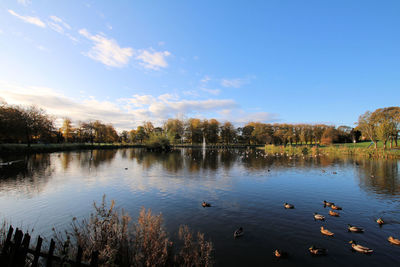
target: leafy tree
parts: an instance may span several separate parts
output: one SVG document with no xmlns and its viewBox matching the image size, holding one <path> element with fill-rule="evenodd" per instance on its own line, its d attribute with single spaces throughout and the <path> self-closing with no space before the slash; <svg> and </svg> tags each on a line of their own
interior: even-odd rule
<svg viewBox="0 0 400 267">
<path fill-rule="evenodd" d="M 358 127 L 365 136 L 374 143 L 375 147 L 375 149 L 377 149 L 377 145 L 378 139 L 376 132 L 376 124 L 371 112 L 367 111 L 359 117 L 358 122 Z"/>
<path fill-rule="evenodd" d="M 62 133 L 64 138 L 65 142 L 72 142 L 74 139 L 74 134 L 75 130 L 73 129 L 71 120 L 68 118 L 64 118 L 63 123 L 61 130 Z"/>
<path fill-rule="evenodd" d="M 234 126 L 229 122 L 225 122 L 221 127 L 221 139 L 223 143 L 228 144 L 232 143 L 235 140 L 236 134 Z"/>
</svg>

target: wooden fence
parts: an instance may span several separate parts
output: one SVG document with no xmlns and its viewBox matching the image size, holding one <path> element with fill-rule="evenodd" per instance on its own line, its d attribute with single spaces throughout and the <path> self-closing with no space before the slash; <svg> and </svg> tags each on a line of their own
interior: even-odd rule
<svg viewBox="0 0 400 267">
<path fill-rule="evenodd" d="M 33 267 L 38 266 L 40 257 L 43 259 L 39 262 L 44 264 L 49 267 L 56 265 L 62 265 L 63 262 L 75 266 L 98 266 L 98 251 L 93 251 L 92 253 L 90 263 L 82 262 L 83 249 L 79 246 L 75 260 L 67 259 L 66 258 L 54 255 L 55 243 L 53 239 L 51 239 L 48 252 L 41 252 L 41 250 L 43 239 L 39 236 L 38 236 L 35 250 L 29 247 L 31 239 L 30 235 L 27 233 L 24 234 L 20 229 L 16 228 L 13 240 L 12 237 L 14 230 L 12 226 L 10 226 L 0 257 L 0 266 L 27 266 L 28 263 Z M 33 255 L 28 262 L 27 258 L 28 254 Z M 61 264 L 54 264 L 59 263 Z"/>
</svg>

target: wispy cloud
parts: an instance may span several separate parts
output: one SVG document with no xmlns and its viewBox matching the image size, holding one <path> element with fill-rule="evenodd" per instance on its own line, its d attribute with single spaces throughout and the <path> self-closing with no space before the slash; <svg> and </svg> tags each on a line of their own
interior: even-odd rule
<svg viewBox="0 0 400 267">
<path fill-rule="evenodd" d="M 64 33 L 64 29 L 71 30 L 71 26 L 64 21 L 60 18 L 56 16 L 52 15 L 53 16 L 50 16 L 51 21 L 48 22 L 49 27 L 50 27 L 54 30 L 60 33 Z"/>
<path fill-rule="evenodd" d="M 120 47 L 116 40 L 108 38 L 103 34 L 91 35 L 86 29 L 78 30 L 80 34 L 93 42 L 93 47 L 85 54 L 92 59 L 100 62 L 108 66 L 113 67 L 123 67 L 128 64 L 130 59 L 133 55 L 134 50 L 129 47 L 124 48 Z"/>
<path fill-rule="evenodd" d="M 12 15 L 22 20 L 27 23 L 29 23 L 35 25 L 39 27 L 45 28 L 46 26 L 46 25 L 39 17 L 27 16 L 23 16 L 18 14 L 14 11 L 9 9 L 8 12 Z"/>
<path fill-rule="evenodd" d="M 228 87 L 239 88 L 243 85 L 244 81 L 241 79 L 222 79 L 221 81 L 221 85 L 225 87 Z"/>
<path fill-rule="evenodd" d="M 260 122 L 264 123 L 273 122 L 279 121 L 279 115 L 275 113 L 263 112 L 247 112 L 243 110 L 224 109 L 226 110 L 223 110 L 218 112 L 220 116 L 226 120 L 234 123 L 237 124 L 243 125 L 249 122 Z"/>
<path fill-rule="evenodd" d="M 31 4 L 31 0 L 17 0 L 18 3 L 24 6 L 27 6 Z"/>
<path fill-rule="evenodd" d="M 172 54 L 168 51 L 162 51 L 158 52 L 153 50 L 154 49 L 151 49 L 147 50 L 138 50 L 138 54 L 136 57 L 137 60 L 141 61 L 140 64 L 141 65 L 145 68 L 149 69 L 158 70 L 161 68 L 166 68 L 168 65 L 166 58 Z"/>
<path fill-rule="evenodd" d="M 228 78 L 221 79 L 221 85 L 224 87 L 236 88 L 240 88 L 242 86 L 251 82 L 251 80 L 255 78 L 255 76 L 248 76 L 244 78 L 240 78 L 226 79 Z"/>
</svg>

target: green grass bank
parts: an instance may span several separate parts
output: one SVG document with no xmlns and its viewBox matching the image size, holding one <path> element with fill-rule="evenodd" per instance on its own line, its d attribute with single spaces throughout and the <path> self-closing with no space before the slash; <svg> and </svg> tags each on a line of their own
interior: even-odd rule
<svg viewBox="0 0 400 267">
<path fill-rule="evenodd" d="M 372 158 L 400 158 L 400 149 L 397 147 L 390 149 L 391 148 L 383 149 L 383 145 L 380 141 L 378 144 L 378 148 L 376 150 L 372 144 L 370 147 L 370 142 L 361 142 L 359 143 L 334 144 L 329 146 L 311 145 L 289 145 L 285 146 L 265 145 L 264 150 L 268 153 L 284 153 L 290 155 L 331 155 L 335 156 L 346 155 L 351 155 L 364 156 Z"/>
</svg>

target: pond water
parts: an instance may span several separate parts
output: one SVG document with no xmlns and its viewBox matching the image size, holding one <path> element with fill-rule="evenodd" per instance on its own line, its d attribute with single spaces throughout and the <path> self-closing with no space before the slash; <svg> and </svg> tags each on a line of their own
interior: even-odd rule
<svg viewBox="0 0 400 267">
<path fill-rule="evenodd" d="M 151 153 L 140 149 L 120 149 L 53 153 L 24 156 L 10 155 L 1 157 L 0 162 L 15 161 L 12 165 L 0 167 L 0 216 L 16 226 L 22 225 L 26 228 L 34 228 L 34 233 L 50 237 L 52 227 L 61 230 L 69 226 L 73 217 L 86 218 L 92 210 L 93 201 L 100 202 L 104 193 L 108 200 L 114 199 L 118 208 L 122 208 L 135 218 L 142 207 L 151 208 L 153 212 L 163 214 L 165 225 L 172 238 L 176 238 L 179 225 L 186 224 L 193 230 L 202 232 L 214 243 L 216 266 L 339 266 L 400 266 L 400 246 L 391 245 L 386 239 L 391 235 L 400 239 L 400 186 L 399 161 L 344 157 L 340 158 L 305 156 L 268 155 L 260 150 L 200 150 L 183 149 L 164 154 Z M 371 256 L 351 251 L 349 241 L 353 239 L 375 251 Z M 329 209 L 322 204 L 323 200 L 331 201 L 343 207 L 339 217 L 328 216 Z M 312 245 L 328 248 L 328 256 L 312 257 L 307 250 Z M 277 247 L 289 253 L 289 258 L 277 260 L 273 256 L 273 252 Z M 366 232 L 361 234 L 347 232 L 347 224 L 363 227 Z M 233 239 L 233 232 L 241 225 L 246 233 L 241 238 Z M 323 236 L 320 232 L 320 225 L 335 233 L 334 237 Z M 326 215 L 326 222 L 314 221 L 313 212 Z M 381 216 L 387 223 L 381 227 L 374 221 Z M 296 205 L 294 209 L 288 210 L 282 206 L 286 202 Z M 201 205 L 203 200 L 211 203 L 212 207 L 204 209 Z"/>
</svg>

